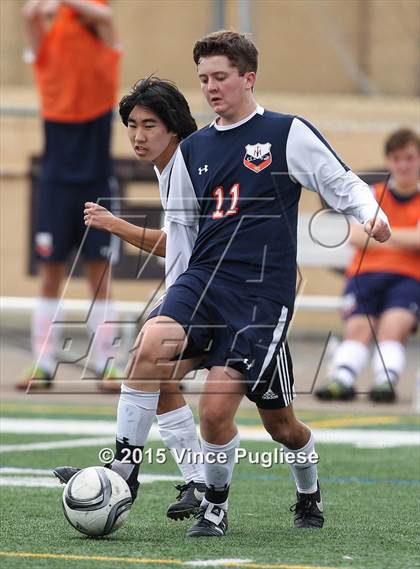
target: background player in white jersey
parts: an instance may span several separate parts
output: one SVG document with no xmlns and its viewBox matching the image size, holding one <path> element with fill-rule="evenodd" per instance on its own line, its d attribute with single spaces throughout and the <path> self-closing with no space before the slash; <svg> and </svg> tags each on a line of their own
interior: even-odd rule
<svg viewBox="0 0 420 569">
<path fill-rule="evenodd" d="M 173 164 L 175 153 L 180 141 L 196 130 L 196 124 L 186 100 L 173 83 L 153 76 L 138 82 L 128 95 L 121 100 L 119 109 L 122 120 L 127 128 L 129 139 L 135 153 L 139 159 L 153 162 L 159 182 L 160 197 L 164 208 L 166 204 L 169 179 Z M 186 484 L 178 485 L 179 494 L 176 502 L 170 505 L 167 511 L 168 517 L 172 519 L 183 519 L 194 513 L 200 504 L 204 491 L 202 465 L 188 460 L 188 454 L 179 462 L 183 448 L 199 454 L 200 446 L 192 413 L 181 392 L 177 380 L 162 386 L 157 411 L 157 419 L 161 438 L 170 450 L 179 453 L 177 462 Z M 164 231 L 137 226 L 115 216 L 105 208 L 93 202 L 87 202 L 85 209 L 85 224 L 93 228 L 108 231 L 144 251 L 165 257 L 166 235 Z M 129 418 L 133 406 L 136 402 L 130 388 L 123 385 L 118 411 L 119 416 L 124 415 Z M 119 464 L 118 453 L 113 464 L 114 470 L 119 468 L 124 478 L 135 479 L 134 487 L 137 491 L 137 477 L 138 469 L 129 464 Z M 78 470 L 72 467 L 60 467 L 54 471 L 63 483 Z M 176 376 L 181 379 L 184 374 L 181 365 Z"/>
</svg>

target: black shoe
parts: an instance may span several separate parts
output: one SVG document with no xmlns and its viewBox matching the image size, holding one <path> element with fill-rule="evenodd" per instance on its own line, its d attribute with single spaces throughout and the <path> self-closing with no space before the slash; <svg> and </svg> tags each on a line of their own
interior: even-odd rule
<svg viewBox="0 0 420 569">
<path fill-rule="evenodd" d="M 68 466 L 63 466 L 61 467 L 56 467 L 53 471 L 54 475 L 59 479 L 60 483 L 67 484 L 70 480 L 76 473 L 81 471 L 81 468 L 74 467 Z M 134 502 L 138 494 L 139 484 L 136 477 L 135 481 L 130 479 L 126 480 L 130 490 L 132 499 L 132 502 Z M 111 463 L 103 465 L 106 468 L 110 468 Z"/>
<path fill-rule="evenodd" d="M 326 384 L 315 391 L 315 396 L 319 399 L 325 401 L 339 400 L 344 401 L 348 401 L 354 399 L 356 396 L 356 392 L 352 386 L 347 386 L 335 379 L 330 379 Z"/>
<path fill-rule="evenodd" d="M 294 512 L 294 525 L 298 528 L 322 528 L 324 522 L 322 498 L 321 497 L 319 483 L 318 481 L 317 492 L 310 494 L 302 494 L 298 492 L 296 493 L 297 497 L 297 501 L 290 509 L 290 511 Z"/>
<path fill-rule="evenodd" d="M 197 512 L 200 507 L 205 491 L 205 483 L 197 483 L 192 481 L 187 484 L 179 485 L 175 486 L 179 493 L 174 503 L 170 504 L 167 510 L 167 517 L 174 520 L 182 520 L 190 517 Z"/>
<path fill-rule="evenodd" d="M 53 470 L 53 474 L 59 479 L 60 483 L 65 484 L 67 484 L 69 481 L 75 474 L 81 470 L 80 468 L 68 466 L 63 466 L 61 467 L 57 467 Z"/>
<path fill-rule="evenodd" d="M 193 515 L 199 520 L 187 531 L 187 537 L 218 536 L 220 537 L 225 535 L 228 527 L 227 512 L 218 506 L 216 505 L 209 504 L 206 506 L 200 507 L 197 513 Z"/>
<path fill-rule="evenodd" d="M 387 381 L 386 382 L 376 385 L 370 390 L 369 394 L 369 398 L 372 402 L 379 403 L 394 403 L 397 398 L 394 386 Z"/>
</svg>

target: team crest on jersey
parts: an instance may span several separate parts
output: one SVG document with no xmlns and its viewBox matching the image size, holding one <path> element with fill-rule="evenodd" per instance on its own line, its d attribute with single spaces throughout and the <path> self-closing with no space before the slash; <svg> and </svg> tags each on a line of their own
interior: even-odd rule
<svg viewBox="0 0 420 569">
<path fill-rule="evenodd" d="M 245 166 L 256 173 L 260 172 L 269 166 L 272 162 L 271 147 L 271 143 L 259 143 L 252 145 L 246 145 L 245 149 L 246 149 L 245 155 L 243 161 L 244 166 Z"/>
<path fill-rule="evenodd" d="M 44 258 L 50 257 L 53 252 L 53 237 L 51 233 L 43 232 L 38 232 L 35 236 L 35 252 L 39 255 Z"/>
</svg>

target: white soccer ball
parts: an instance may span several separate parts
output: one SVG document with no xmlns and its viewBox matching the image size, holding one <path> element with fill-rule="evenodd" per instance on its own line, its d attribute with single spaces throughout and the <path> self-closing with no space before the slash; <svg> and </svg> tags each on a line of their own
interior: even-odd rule
<svg viewBox="0 0 420 569">
<path fill-rule="evenodd" d="M 89 467 L 77 472 L 68 482 L 63 493 L 63 508 L 65 516 L 69 522 L 75 529 L 84 534 L 95 537 L 108 535 L 121 527 L 128 517 L 132 503 L 131 493 L 125 480 L 117 473 L 107 468 L 101 467 Z"/>
</svg>

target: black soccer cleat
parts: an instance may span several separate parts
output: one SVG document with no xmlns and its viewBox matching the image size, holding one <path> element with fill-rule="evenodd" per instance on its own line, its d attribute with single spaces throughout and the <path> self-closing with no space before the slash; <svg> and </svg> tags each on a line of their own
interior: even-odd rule
<svg viewBox="0 0 420 569">
<path fill-rule="evenodd" d="M 387 381 L 380 384 L 374 386 L 369 392 L 369 398 L 372 402 L 377 403 L 394 403 L 397 398 L 394 386 Z"/>
<path fill-rule="evenodd" d="M 187 537 L 205 537 L 216 536 L 220 537 L 225 535 L 228 528 L 227 512 L 218 506 L 213 504 L 209 504 L 206 506 L 202 506 L 194 515 L 198 520 L 187 532 Z"/>
<path fill-rule="evenodd" d="M 81 471 L 81 468 L 74 467 L 68 466 L 63 466 L 61 467 L 56 467 L 53 471 L 54 475 L 59 479 L 60 483 L 67 484 L 70 480 L 76 473 Z M 137 496 L 139 487 L 139 483 L 136 478 L 133 482 L 130 478 L 126 481 L 130 491 L 133 503 Z M 110 468 L 111 463 L 103 465 L 106 468 Z"/>
<path fill-rule="evenodd" d="M 179 493 L 174 503 L 170 504 L 167 510 L 167 517 L 174 520 L 181 520 L 189 518 L 199 510 L 205 491 L 205 483 L 197 483 L 192 481 L 187 484 L 179 485 L 175 486 Z"/>
<path fill-rule="evenodd" d="M 67 484 L 74 475 L 81 470 L 80 468 L 68 466 L 64 466 L 60 467 L 56 467 L 53 471 L 53 474 L 59 479 L 60 483 L 65 484 Z"/>
<path fill-rule="evenodd" d="M 347 386 L 335 379 L 330 379 L 326 384 L 315 391 L 315 397 L 321 400 L 326 401 L 349 401 L 355 399 L 356 395 L 355 389 L 351 386 Z"/>
<path fill-rule="evenodd" d="M 302 494 L 298 492 L 296 493 L 297 501 L 290 509 L 290 511 L 294 512 L 294 525 L 298 528 L 322 528 L 324 523 L 323 507 L 319 484 L 319 481 L 317 484 L 317 492 L 310 494 Z"/>
</svg>

